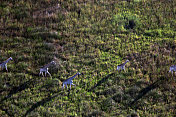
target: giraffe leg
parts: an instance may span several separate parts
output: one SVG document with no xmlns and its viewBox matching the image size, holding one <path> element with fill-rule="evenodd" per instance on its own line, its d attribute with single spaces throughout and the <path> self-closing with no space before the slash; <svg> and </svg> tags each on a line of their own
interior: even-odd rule
<svg viewBox="0 0 176 117">
<path fill-rule="evenodd" d="M 39 77 L 41 73 L 41 72 L 40 70 Z"/>
<path fill-rule="evenodd" d="M 76 86 L 76 85 L 72 83 L 72 85 Z"/>
<path fill-rule="evenodd" d="M 118 70 L 119 72 L 119 67 L 117 67 L 116 72 Z"/>
<path fill-rule="evenodd" d="M 70 85 L 70 90 L 71 88 L 71 83 Z"/>
<path fill-rule="evenodd" d="M 44 78 L 44 76 L 43 71 L 42 73 L 41 73 Z"/>
<path fill-rule="evenodd" d="M 47 71 L 47 72 L 51 78 L 51 74 Z"/>
<path fill-rule="evenodd" d="M 7 65 L 5 65 L 6 70 L 8 73 Z"/>
<path fill-rule="evenodd" d="M 47 73 L 48 72 L 45 72 L 45 78 Z"/>
<path fill-rule="evenodd" d="M 119 72 L 120 68 L 118 65 L 116 70 L 118 70 Z"/>
</svg>

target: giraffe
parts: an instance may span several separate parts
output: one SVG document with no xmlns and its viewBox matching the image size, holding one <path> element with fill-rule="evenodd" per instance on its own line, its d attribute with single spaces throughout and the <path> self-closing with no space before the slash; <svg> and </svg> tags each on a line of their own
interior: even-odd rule
<svg viewBox="0 0 176 117">
<path fill-rule="evenodd" d="M 173 71 L 176 71 L 176 65 L 172 65 L 171 67 L 170 65 L 169 73 L 170 71 L 173 75 Z"/>
<path fill-rule="evenodd" d="M 9 58 L 5 61 L 0 64 L 1 69 L 3 69 L 5 67 L 7 72 L 8 72 L 7 65 L 7 63 L 11 60 L 13 60 L 11 56 L 10 58 Z"/>
<path fill-rule="evenodd" d="M 77 72 L 79 73 L 77 73 L 73 76 L 67 79 L 63 82 L 63 84 L 62 88 L 64 88 L 65 84 L 67 88 L 67 84 L 70 84 L 70 88 L 71 90 L 71 85 L 75 85 L 74 86 L 76 85 L 72 83 L 74 82 L 72 81 L 77 75 L 81 75 L 81 73 Z"/>
<path fill-rule="evenodd" d="M 128 61 L 129 63 L 129 60 L 126 60 L 126 62 L 119 65 L 117 67 L 116 72 L 118 70 L 119 72 L 120 69 L 125 71 L 125 66 Z"/>
<path fill-rule="evenodd" d="M 55 65 L 56 64 L 55 61 L 52 61 L 46 65 L 42 68 L 40 68 L 40 70 L 39 77 L 41 73 L 44 78 L 43 72 L 45 72 L 45 77 L 48 73 L 51 78 L 51 75 L 48 70 L 51 65 L 54 64 Z"/>
</svg>

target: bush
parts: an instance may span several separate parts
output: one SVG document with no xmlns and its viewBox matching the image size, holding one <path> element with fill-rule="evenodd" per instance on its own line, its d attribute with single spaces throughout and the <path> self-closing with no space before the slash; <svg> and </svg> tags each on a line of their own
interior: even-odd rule
<svg viewBox="0 0 176 117">
<path fill-rule="evenodd" d="M 115 29 L 116 27 L 116 29 L 119 33 L 119 31 L 121 32 L 122 30 L 122 32 L 127 30 L 128 29 L 132 29 L 139 28 L 141 23 L 140 20 L 139 16 L 136 14 L 132 14 L 132 13 L 127 11 L 127 12 L 125 11 L 121 13 L 119 13 L 117 14 L 112 17 L 112 24 Z"/>
<path fill-rule="evenodd" d="M 14 18 L 19 20 L 25 18 L 29 18 L 30 16 L 30 14 L 28 6 L 26 6 L 22 4 L 23 5 L 18 6 L 14 6 L 16 7 L 12 10 L 13 15 L 14 13 Z"/>
<path fill-rule="evenodd" d="M 57 31 L 53 30 L 54 31 L 50 31 L 48 28 L 38 27 L 36 28 L 28 27 L 27 30 L 28 37 L 39 38 L 45 38 L 43 39 L 50 38 L 60 38 L 60 36 Z"/>
<path fill-rule="evenodd" d="M 100 116 L 103 117 L 107 116 L 104 112 L 96 110 L 95 110 L 89 114 L 88 117 L 96 117 Z"/>
<path fill-rule="evenodd" d="M 106 99 L 102 102 L 102 108 L 104 111 L 108 111 L 109 112 L 114 110 L 114 107 L 116 107 L 116 104 L 114 100 L 110 97 Z"/>
</svg>

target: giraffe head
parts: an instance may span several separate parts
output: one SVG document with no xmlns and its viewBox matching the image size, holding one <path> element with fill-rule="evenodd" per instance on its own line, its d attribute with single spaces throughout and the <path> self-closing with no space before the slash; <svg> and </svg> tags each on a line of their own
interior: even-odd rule
<svg viewBox="0 0 176 117">
<path fill-rule="evenodd" d="M 127 62 L 129 62 L 128 58 L 126 61 Z"/>
<path fill-rule="evenodd" d="M 9 59 L 9 60 L 13 60 L 11 56 Z"/>
<path fill-rule="evenodd" d="M 56 62 L 55 61 L 51 61 L 51 65 L 52 64 L 56 65 Z"/>
<path fill-rule="evenodd" d="M 77 72 L 77 75 L 81 75 L 81 73 Z"/>
<path fill-rule="evenodd" d="M 59 8 L 61 6 L 58 4 L 57 3 L 56 8 Z"/>
</svg>

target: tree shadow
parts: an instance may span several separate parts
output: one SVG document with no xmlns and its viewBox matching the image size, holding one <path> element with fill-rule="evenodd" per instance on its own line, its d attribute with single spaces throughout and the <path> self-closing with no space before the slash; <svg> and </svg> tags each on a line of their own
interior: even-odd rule
<svg viewBox="0 0 176 117">
<path fill-rule="evenodd" d="M 105 77 L 102 79 L 95 85 L 90 89 L 87 91 L 92 91 L 97 87 L 99 86 L 106 81 L 107 81 L 107 79 L 113 75 L 114 75 L 114 73 L 110 73 L 112 74 L 109 74 Z"/>
<path fill-rule="evenodd" d="M 130 106 L 134 106 L 132 105 L 136 104 L 137 101 L 147 94 L 147 93 L 156 88 L 161 84 L 164 79 L 162 78 L 158 80 L 153 83 L 140 91 L 136 98 L 130 103 Z"/>
<path fill-rule="evenodd" d="M 31 83 L 35 83 L 35 81 L 33 80 L 29 80 L 25 82 L 19 86 L 16 86 L 11 89 L 7 96 L 2 99 L 1 102 L 5 101 L 6 100 L 12 96 L 13 95 L 28 88 L 30 87 Z"/>
<path fill-rule="evenodd" d="M 32 106 L 30 109 L 28 109 L 23 117 L 25 117 L 31 112 L 40 106 L 42 106 L 46 103 L 50 101 L 59 95 L 53 95 L 55 96 L 50 96 L 46 98 L 41 100 L 41 101 L 38 102 L 33 105 Z"/>
</svg>

